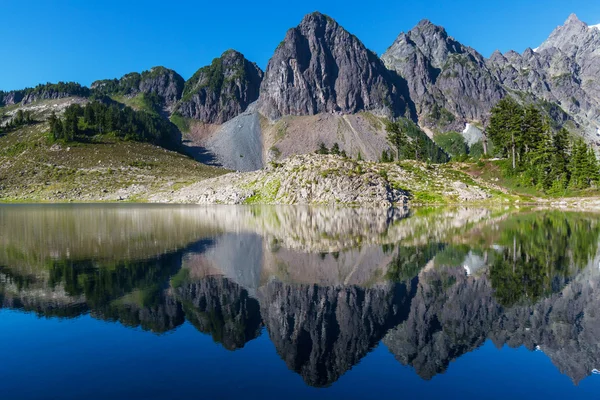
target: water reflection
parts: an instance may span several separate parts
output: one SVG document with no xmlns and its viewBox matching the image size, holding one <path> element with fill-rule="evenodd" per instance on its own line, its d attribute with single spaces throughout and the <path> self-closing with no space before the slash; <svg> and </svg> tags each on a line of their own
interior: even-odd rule
<svg viewBox="0 0 600 400">
<path fill-rule="evenodd" d="M 49 317 L 72 318 L 89 313 L 93 317 L 159 333 L 171 331 L 186 321 L 228 350 L 238 350 L 265 331 L 288 368 L 300 374 L 308 385 L 320 387 L 332 384 L 382 342 L 400 363 L 411 366 L 425 380 L 446 371 L 451 361 L 481 346 L 489 338 L 496 344 L 542 350 L 562 372 L 578 383 L 600 365 L 600 325 L 599 254 L 600 218 L 594 214 L 533 211 L 470 209 L 429 210 L 373 210 L 284 207 L 263 208 L 229 207 L 0 206 L 0 306 Z"/>
</svg>

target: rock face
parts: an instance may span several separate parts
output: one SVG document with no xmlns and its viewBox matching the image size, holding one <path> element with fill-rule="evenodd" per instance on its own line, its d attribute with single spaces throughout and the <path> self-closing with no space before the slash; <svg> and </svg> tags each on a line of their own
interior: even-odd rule
<svg viewBox="0 0 600 400">
<path fill-rule="evenodd" d="M 572 116 L 584 128 L 588 141 L 597 141 L 600 125 L 600 85 L 598 78 L 600 71 L 600 28 L 587 25 L 572 14 L 564 24 L 555 29 L 546 41 L 535 50 L 527 49 L 522 55 L 512 51 L 505 54 L 495 52 L 487 62 L 489 68 L 502 85 L 512 90 L 517 90 L 532 94 L 538 98 L 558 104 L 562 110 Z"/>
<path fill-rule="evenodd" d="M 424 19 L 413 29 L 407 33 L 401 33 L 389 49 L 383 54 L 382 59 L 388 68 L 395 71 L 407 81 L 411 99 L 415 104 L 420 123 L 424 126 L 463 130 L 466 121 L 485 121 L 492 106 L 507 93 L 492 75 L 485 64 L 485 59 L 472 48 L 464 46 L 448 35 L 444 29 Z"/>
<path fill-rule="evenodd" d="M 23 98 L 23 92 L 21 91 L 11 91 L 9 92 L 0 92 L 0 106 L 14 105 L 15 104 L 19 103 Z"/>
<path fill-rule="evenodd" d="M 386 66 L 395 71 L 407 81 L 411 99 L 415 103 L 420 125 L 439 130 L 463 130 L 466 123 L 476 122 L 485 125 L 491 109 L 501 98 L 510 94 L 541 104 L 551 118 L 561 124 L 574 118 L 582 127 L 589 142 L 597 141 L 600 124 L 600 84 L 597 79 L 600 72 L 600 29 L 586 25 L 572 14 L 564 25 L 557 28 L 537 50 L 528 49 L 522 54 L 512 51 L 502 54 L 496 50 L 487 60 L 473 49 L 463 45 L 448 35 L 444 29 L 426 20 L 422 21 L 408 33 L 401 33 L 393 44 L 382 56 Z"/>
<path fill-rule="evenodd" d="M 158 96 L 164 107 L 168 110 L 172 110 L 178 100 L 181 98 L 184 85 L 184 79 L 175 71 L 160 66 L 141 73 L 130 73 L 119 79 L 95 81 L 91 87 L 95 92 L 108 95 L 123 95 L 129 97 L 133 97 L 139 94 L 153 94 Z"/>
<path fill-rule="evenodd" d="M 222 54 L 220 58 L 215 58 L 211 64 L 200 69 L 185 83 L 182 99 L 176 111 L 184 117 L 200 120 L 207 123 L 221 124 L 244 112 L 250 103 L 254 102 L 258 97 L 263 74 L 262 70 L 254 63 L 249 62 L 242 54 L 234 50 L 228 50 Z"/>
<path fill-rule="evenodd" d="M 370 110 L 388 116 L 402 115 L 407 111 L 399 80 L 391 72 L 387 70 L 377 55 L 366 48 L 357 38 L 346 31 L 334 19 L 319 13 L 313 13 L 306 16 L 298 26 L 289 30 L 269 62 L 261 88 L 259 103 L 260 111 L 269 118 L 276 119 L 284 115 L 311 115 L 319 113 L 355 113 L 362 110 Z"/>
</svg>

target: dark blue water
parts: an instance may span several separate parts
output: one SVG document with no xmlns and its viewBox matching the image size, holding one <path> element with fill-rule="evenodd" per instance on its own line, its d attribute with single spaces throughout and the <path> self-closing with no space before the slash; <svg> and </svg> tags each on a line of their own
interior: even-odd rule
<svg viewBox="0 0 600 400">
<path fill-rule="evenodd" d="M 0 395 L 6 399 L 207 398 L 274 398 L 355 399 L 395 397 L 420 398 L 598 398 L 600 376 L 591 372 L 600 366 L 600 313 L 600 277 L 598 250 L 600 219 L 594 214 L 545 212 L 499 213 L 476 210 L 401 213 L 379 225 L 376 215 L 354 215 L 357 224 L 332 224 L 349 215 L 333 212 L 232 209 L 71 207 L 0 208 L 0 356 Z M 357 232 L 364 236 L 356 246 Z M 421 226 L 429 227 L 424 239 Z"/>
</svg>

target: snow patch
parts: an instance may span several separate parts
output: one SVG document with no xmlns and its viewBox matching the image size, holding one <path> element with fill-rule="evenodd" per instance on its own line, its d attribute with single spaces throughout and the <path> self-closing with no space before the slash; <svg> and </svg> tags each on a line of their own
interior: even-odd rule
<svg viewBox="0 0 600 400">
<path fill-rule="evenodd" d="M 480 129 L 473 125 L 469 123 L 466 123 L 464 130 L 463 129 L 462 134 L 468 146 L 470 147 L 474 144 L 482 140 L 483 136 L 483 134 Z"/>
<path fill-rule="evenodd" d="M 596 29 L 600 30 L 600 24 L 595 24 L 597 25 L 593 25 L 589 26 L 589 29 Z"/>
<path fill-rule="evenodd" d="M 537 52 L 539 49 L 539 47 L 537 47 L 533 49 L 532 48 L 533 52 Z"/>
</svg>

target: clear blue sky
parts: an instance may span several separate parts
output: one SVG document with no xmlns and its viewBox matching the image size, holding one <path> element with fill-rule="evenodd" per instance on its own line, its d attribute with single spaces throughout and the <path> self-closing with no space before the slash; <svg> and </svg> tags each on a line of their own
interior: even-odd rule
<svg viewBox="0 0 600 400">
<path fill-rule="evenodd" d="M 304 14 L 317 10 L 329 15 L 358 37 L 371 49 L 381 55 L 400 32 L 409 30 L 423 17 L 444 26 L 451 35 L 488 57 L 496 48 L 504 52 L 511 49 L 519 51 L 539 45 L 557 25 L 562 24 L 573 11 L 588 24 L 600 24 L 600 1 L 584 0 L 436 0 L 334 1 L 322 2 L 310 0 L 294 1 L 240 1 L 74 0 L 0 0 L 0 37 L 2 60 L 0 64 L 0 90 L 17 89 L 43 82 L 76 81 L 86 85 L 97 79 L 119 77 L 128 72 L 144 70 L 159 64 L 176 70 L 185 78 L 229 48 L 235 48 L 264 69 L 274 49 L 283 38 L 287 29 L 298 24 Z"/>
</svg>

